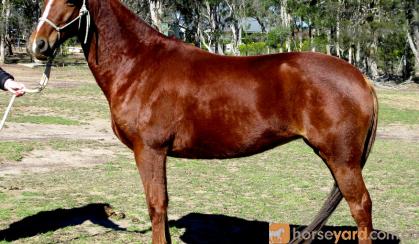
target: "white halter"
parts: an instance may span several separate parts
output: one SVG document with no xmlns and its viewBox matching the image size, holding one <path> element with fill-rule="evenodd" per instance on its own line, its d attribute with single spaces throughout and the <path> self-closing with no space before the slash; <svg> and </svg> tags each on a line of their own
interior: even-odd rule
<svg viewBox="0 0 419 244">
<path fill-rule="evenodd" d="M 79 20 L 79 30 L 81 26 L 81 20 L 83 16 L 86 16 L 86 31 L 85 35 L 84 44 L 87 44 L 88 35 L 91 22 L 90 13 L 88 9 L 87 10 L 86 0 L 83 0 L 83 4 L 81 8 L 80 9 L 78 17 L 72 20 L 68 23 L 63 26 L 60 27 L 58 26 L 46 17 L 41 17 L 38 21 L 43 21 L 47 23 L 57 31 L 58 35 L 58 40 L 60 39 L 60 35 L 61 31 L 71 25 L 78 20 Z"/>
<path fill-rule="evenodd" d="M 60 38 L 60 32 L 78 20 L 79 20 L 79 30 L 81 26 L 81 18 L 86 15 L 86 31 L 85 35 L 84 44 L 87 44 L 87 42 L 91 21 L 90 17 L 90 13 L 87 8 L 86 4 L 86 0 L 83 0 L 83 4 L 80 10 L 78 17 L 72 20 L 68 23 L 61 27 L 59 27 L 51 21 L 46 17 L 41 17 L 38 21 L 43 21 L 47 23 L 53 27 L 57 31 L 58 35 L 58 41 Z M 49 80 L 52 64 L 56 52 L 54 52 L 52 56 L 48 60 L 45 70 L 41 79 L 38 87 L 34 89 L 25 89 L 25 93 L 39 93 L 43 91 L 47 85 Z M 14 103 L 16 96 L 17 95 L 13 95 L 5 112 L 0 122 L 0 131 L 2 130 Z"/>
</svg>

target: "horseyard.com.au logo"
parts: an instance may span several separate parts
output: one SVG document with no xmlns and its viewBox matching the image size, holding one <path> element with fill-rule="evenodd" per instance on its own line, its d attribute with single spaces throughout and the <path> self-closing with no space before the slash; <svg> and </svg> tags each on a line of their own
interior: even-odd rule
<svg viewBox="0 0 419 244">
<path fill-rule="evenodd" d="M 291 235 L 290 234 L 290 225 L 288 224 L 270 224 L 269 229 L 269 244 L 284 244 L 289 243 Z"/>
<path fill-rule="evenodd" d="M 345 230 L 339 229 L 333 230 L 322 230 L 315 232 L 303 232 L 291 227 L 289 224 L 284 223 L 280 224 L 276 223 L 271 223 L 269 226 L 269 244 L 287 244 L 292 240 L 296 240 L 298 239 L 306 241 L 312 241 L 317 240 L 323 243 L 332 243 L 337 244 L 346 241 L 368 240 L 369 239 L 373 241 L 381 241 L 395 243 L 399 243 L 400 239 L 398 238 L 401 237 L 407 240 L 417 240 L 419 236 L 419 232 L 406 233 L 403 235 L 397 236 L 393 234 L 384 232 L 385 231 L 373 230 L 370 234 L 365 230 Z"/>
</svg>

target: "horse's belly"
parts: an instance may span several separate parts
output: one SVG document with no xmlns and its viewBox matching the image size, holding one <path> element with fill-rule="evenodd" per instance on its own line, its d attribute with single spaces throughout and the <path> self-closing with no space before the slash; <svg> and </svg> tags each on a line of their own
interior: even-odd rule
<svg viewBox="0 0 419 244">
<path fill-rule="evenodd" d="M 222 159 L 244 157 L 259 153 L 289 142 L 299 137 L 288 133 L 283 134 L 269 133 L 267 132 L 255 138 L 249 138 L 249 140 L 240 140 L 237 138 L 214 138 L 210 137 L 194 140 L 192 144 L 187 145 L 178 145 L 174 144 L 171 151 L 169 152 L 169 156 L 181 158 L 200 159 Z"/>
</svg>

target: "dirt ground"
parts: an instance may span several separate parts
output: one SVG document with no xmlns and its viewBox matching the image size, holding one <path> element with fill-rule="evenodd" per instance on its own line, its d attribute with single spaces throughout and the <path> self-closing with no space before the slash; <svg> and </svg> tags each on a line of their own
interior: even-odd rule
<svg viewBox="0 0 419 244">
<path fill-rule="evenodd" d="M 129 154 L 114 135 L 111 128 L 109 120 L 98 119 L 90 121 L 87 125 L 76 126 L 54 125 L 19 123 L 7 123 L 7 128 L 0 132 L 0 141 L 38 141 L 56 139 L 75 140 L 73 141 L 86 140 L 93 140 L 108 145 L 102 149 L 91 150 L 88 148 L 72 152 L 71 151 L 61 152 L 49 148 L 41 149 L 36 149 L 32 151 L 19 163 L 6 163 L 0 164 L 0 176 L 4 175 L 52 171 L 74 167 L 86 167 L 93 166 L 114 154 L 113 150 L 122 150 Z M 411 142 L 419 142 L 419 125 L 390 124 L 378 127 L 377 138 L 390 139 L 396 139 Z M 88 71 L 82 72 L 62 72 L 61 68 L 54 68 L 51 77 L 49 87 L 62 88 L 69 88 L 77 86 L 84 82 L 91 83 L 95 82 L 93 77 Z M 31 68 L 19 65 L 4 65 L 3 68 L 9 72 L 15 75 L 16 80 L 24 82 L 29 87 L 35 87 L 43 70 L 43 67 Z M 415 84 L 397 86 L 385 86 L 381 85 L 376 88 L 380 91 L 391 90 L 397 89 L 401 92 L 408 91 L 419 91 L 419 85 Z M 109 149 L 109 144 L 113 147 Z"/>
<path fill-rule="evenodd" d="M 54 171 L 75 167 L 86 167 L 93 166 L 104 161 L 103 159 L 111 157 L 115 151 L 125 150 L 114 135 L 111 128 L 109 120 L 98 119 L 79 126 L 54 125 L 42 124 L 20 123 L 6 122 L 6 128 L 0 134 L 0 141 L 37 141 L 59 140 L 84 141 L 96 141 L 105 147 L 96 149 L 86 148 L 75 151 L 59 151 L 49 148 L 36 149 L 25 155 L 22 161 L 17 164 L 13 162 L 0 163 L 0 176 L 5 175 L 12 175 L 24 173 L 28 173 Z M 83 83 L 93 83 L 95 82 L 90 72 L 62 72 L 61 68 L 54 67 L 48 88 L 69 88 L 76 87 Z M 28 87 L 36 87 L 43 71 L 43 67 L 30 68 L 20 65 L 5 65 L 1 67 L 14 75 L 16 80 L 24 83 Z M 32 112 L 37 109 L 31 109 Z M 4 111 L 0 108 L 1 113 Z"/>
</svg>

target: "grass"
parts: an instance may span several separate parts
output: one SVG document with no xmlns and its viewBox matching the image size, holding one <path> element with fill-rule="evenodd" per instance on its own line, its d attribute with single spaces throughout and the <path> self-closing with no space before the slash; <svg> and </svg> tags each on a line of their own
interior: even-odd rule
<svg viewBox="0 0 419 244">
<path fill-rule="evenodd" d="M 85 123 L 91 120 L 100 118 L 105 119 L 109 119 L 109 108 L 103 96 L 99 96 L 101 92 L 97 85 L 91 84 L 81 84 L 75 88 L 59 89 L 48 89 L 44 94 L 28 96 L 18 100 L 15 105 L 14 112 L 11 117 L 14 121 L 21 121 L 28 117 L 36 117 L 43 116 L 47 113 L 49 117 L 56 118 L 62 118 L 54 122 L 58 123 L 62 123 L 64 118 L 66 118 L 66 123 Z M 48 122 L 48 120 L 40 120 L 43 122 Z"/>
<path fill-rule="evenodd" d="M 80 125 L 80 122 L 74 120 L 61 117 L 53 116 L 44 116 L 40 115 L 38 116 L 19 116 L 10 120 L 11 122 L 22 123 L 43 124 L 68 125 Z"/>
<path fill-rule="evenodd" d="M 8 142 L 0 142 L 0 164 L 3 162 L 18 162 L 22 160 L 24 156 L 34 150 L 34 149 L 41 150 L 48 148 L 57 151 L 78 151 L 82 148 L 93 148 L 104 147 L 109 146 L 97 141 L 89 140 L 78 140 L 56 139 L 50 139 L 52 140 L 38 141 L 30 141 Z"/>
<path fill-rule="evenodd" d="M 379 107 L 379 122 L 384 125 L 389 124 L 407 124 L 405 125 L 419 124 L 419 106 L 417 106 L 419 103 L 419 97 L 418 92 L 400 91 L 394 91 L 380 90 L 378 94 L 380 106 Z"/>
<path fill-rule="evenodd" d="M 31 142 L 27 143 L 11 142 L 0 142 L 0 162 L 5 161 L 20 161 L 23 159 L 24 155 L 25 154 L 33 150 L 34 148 L 33 143 Z"/>
<path fill-rule="evenodd" d="M 406 125 L 418 124 L 419 118 L 419 110 L 407 109 L 401 109 L 392 107 L 385 104 L 384 104 L 380 106 L 379 111 L 379 119 L 380 123 L 385 124 L 408 124 Z"/>
<path fill-rule="evenodd" d="M 297 141 L 266 153 L 243 159 L 223 160 L 186 160 L 170 158 L 168 164 L 169 193 L 171 197 L 170 208 L 170 219 L 175 220 L 192 212 L 230 216 L 235 216 L 241 219 L 300 224 L 307 224 L 313 216 L 326 196 L 332 181 L 328 170 L 303 142 Z M 1 182 L 6 188 L 17 187 L 17 191 L 1 191 L 0 229 L 6 228 L 8 224 L 12 223 L 28 216 L 33 216 L 43 211 L 49 211 L 61 208 L 72 208 L 84 206 L 91 203 L 110 203 L 117 211 L 125 212 L 126 218 L 122 221 L 130 231 L 117 232 L 89 223 L 68 227 L 52 232 L 37 235 L 21 242 L 65 242 L 76 239 L 76 243 L 92 243 L 112 240 L 117 243 L 132 242 L 148 243 L 151 233 L 139 234 L 132 231 L 147 230 L 150 226 L 144 198 L 137 170 L 131 157 L 120 156 L 114 160 L 95 167 L 63 171 L 56 174 L 49 173 L 21 176 L 17 180 L 12 177 L 5 177 Z M 417 194 L 412 194 L 419 189 L 419 183 L 416 176 L 418 171 L 419 145 L 395 140 L 378 140 L 364 173 L 374 204 L 374 219 L 376 228 L 394 233 L 406 233 L 418 227 L 416 206 L 419 199 Z M 333 215 L 328 224 L 343 226 L 354 226 L 347 204 L 343 203 Z M 185 230 L 172 227 L 171 231 L 175 241 L 179 241 Z M 98 228 L 100 235 L 90 235 L 91 228 Z"/>
<path fill-rule="evenodd" d="M 109 108 L 105 98 L 96 83 L 95 83 L 91 74 L 87 67 L 77 67 L 54 68 L 52 74 L 49 87 L 40 94 L 28 94 L 23 97 L 16 100 L 9 121 L 21 123 L 49 124 L 70 125 L 77 125 L 87 123 L 93 119 L 109 119 Z M 0 96 L 0 104 L 4 107 L 9 102 L 10 96 Z M 36 68 L 33 72 L 42 74 L 44 68 Z"/>
</svg>

